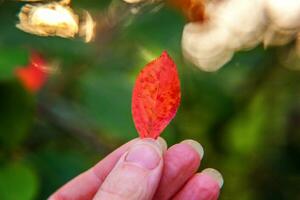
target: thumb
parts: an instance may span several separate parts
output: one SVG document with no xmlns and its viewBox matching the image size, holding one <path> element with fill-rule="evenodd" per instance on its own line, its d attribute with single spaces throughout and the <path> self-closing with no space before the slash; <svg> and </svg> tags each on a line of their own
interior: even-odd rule
<svg viewBox="0 0 300 200">
<path fill-rule="evenodd" d="M 102 184 L 94 198 L 94 200 L 108 200 L 106 199 L 115 200 L 150 200 L 153 196 L 159 183 L 162 172 L 163 165 L 163 161 L 162 156 L 163 152 L 166 148 L 166 145 L 163 139 L 159 138 L 158 140 L 148 139 L 143 139 L 135 143 L 129 149 L 119 160 L 115 166 Z"/>
</svg>

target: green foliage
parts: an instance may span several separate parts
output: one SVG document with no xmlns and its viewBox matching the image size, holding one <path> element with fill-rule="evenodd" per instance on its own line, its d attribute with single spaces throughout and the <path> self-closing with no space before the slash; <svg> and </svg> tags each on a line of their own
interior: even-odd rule
<svg viewBox="0 0 300 200">
<path fill-rule="evenodd" d="M 39 177 L 41 185 L 40 186 L 40 191 L 41 195 L 39 199 L 47 199 L 52 192 L 56 190 L 58 186 L 63 184 L 92 165 L 91 160 L 94 160 L 90 155 L 82 153 L 82 149 L 80 150 L 74 150 L 70 151 L 66 150 L 62 150 L 58 148 L 53 150 L 53 148 L 44 148 L 46 149 L 33 155 L 30 155 L 28 159 L 35 167 L 36 173 Z"/>
<path fill-rule="evenodd" d="M 247 154 L 252 153 L 253 149 L 257 149 L 257 147 L 262 145 L 260 143 L 264 141 L 265 126 L 268 118 L 268 114 L 267 110 L 268 106 L 266 101 L 264 101 L 263 96 L 259 95 L 255 97 L 246 110 L 235 117 L 232 123 L 230 123 L 228 131 L 230 134 L 227 139 L 226 143 L 230 145 L 233 150 L 243 155 Z"/>
<path fill-rule="evenodd" d="M 182 102 L 177 115 L 170 125 L 162 135 L 170 145 L 189 138 L 197 140 L 205 147 L 205 155 L 201 168 L 214 167 L 221 171 L 225 180 L 220 199 L 262 200 L 299 199 L 300 167 L 300 83 L 300 72 L 287 70 L 282 65 L 282 49 L 276 48 L 269 50 L 258 47 L 250 51 L 237 53 L 231 62 L 215 73 L 205 73 L 183 60 L 181 53 L 180 40 L 185 21 L 180 14 L 166 7 L 159 10 L 150 9 L 135 16 L 130 16 L 113 21 L 113 9 L 109 13 L 110 19 L 105 18 L 109 4 L 117 8 L 121 1 L 84 1 L 80 0 L 73 3 L 77 11 L 87 9 L 98 16 L 97 23 L 113 25 L 103 29 L 99 28 L 96 42 L 86 44 L 78 39 L 68 39 L 52 37 L 39 37 L 25 33 L 15 28 L 16 15 L 22 4 L 16 1 L 0 1 L 0 139 L 0 200 L 22 200 L 45 199 L 62 184 L 91 166 L 118 146 L 137 136 L 131 116 L 131 97 L 132 87 L 136 76 L 144 65 L 166 49 L 178 65 L 182 91 Z M 29 94 L 14 74 L 16 68 L 27 64 L 30 50 L 36 50 L 42 53 L 50 63 L 56 63 L 60 66 L 58 72 L 51 74 L 46 86 L 38 94 Z"/>
<path fill-rule="evenodd" d="M 38 181 L 36 175 L 33 170 L 29 167 L 23 164 L 19 163 L 10 163 L 0 168 L 0 199 L 5 200 L 17 200 L 15 199 L 29 200 L 34 199 L 37 193 L 38 187 Z"/>
<path fill-rule="evenodd" d="M 131 116 L 131 91 L 132 85 L 128 83 L 128 78 L 125 77 L 119 74 L 107 74 L 103 75 L 99 74 L 87 74 L 83 77 L 81 77 L 82 84 L 81 85 L 81 99 L 82 97 L 81 103 L 86 111 L 84 112 L 99 124 L 99 128 L 106 132 L 108 132 L 113 135 L 127 140 L 132 138 L 137 135 Z"/>
<path fill-rule="evenodd" d="M 10 48 L 0 48 L 0 72 L 1 70 L 0 77 L 0 81 L 8 80 L 13 78 L 15 74 L 14 75 L 15 70 L 17 67 L 21 67 L 26 65 L 28 61 L 28 51 L 24 49 Z"/>
<path fill-rule="evenodd" d="M 14 81 L 9 82 L 0 82 L 0 97 L 1 95 L 0 104 L 0 108 L 1 112 L 0 119 L 1 123 L 0 124 L 0 150 L 13 148 L 18 147 L 21 143 L 27 136 L 29 133 L 29 129 L 32 123 L 34 107 L 33 106 L 33 100 L 31 96 L 28 92 L 24 91 L 23 87 L 18 83 Z"/>
</svg>

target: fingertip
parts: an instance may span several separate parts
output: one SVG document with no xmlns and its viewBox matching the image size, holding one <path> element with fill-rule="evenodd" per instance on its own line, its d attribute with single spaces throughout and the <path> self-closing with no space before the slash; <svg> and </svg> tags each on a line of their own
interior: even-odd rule
<svg viewBox="0 0 300 200">
<path fill-rule="evenodd" d="M 213 200 L 217 200 L 219 196 L 220 192 L 220 181 L 218 176 L 216 176 L 215 171 L 209 169 L 203 172 L 195 174 L 176 195 L 173 199 L 176 200 L 194 199 L 201 200 L 209 200 L 207 199 Z"/>
<path fill-rule="evenodd" d="M 162 156 L 160 150 L 160 148 L 157 148 L 156 145 L 152 145 L 152 143 L 148 144 L 150 142 L 141 142 L 130 148 L 126 156 L 125 157 L 125 161 L 128 163 L 139 165 L 141 167 L 149 170 L 153 170 L 154 169 L 158 166 Z"/>
<path fill-rule="evenodd" d="M 209 168 L 205 169 L 200 173 L 205 174 L 209 176 L 218 183 L 218 184 L 221 189 L 224 183 L 224 180 L 221 174 L 218 170 L 212 168 Z"/>
<path fill-rule="evenodd" d="M 140 139 L 129 147 L 129 149 L 124 153 L 110 173 L 106 178 L 101 186 L 98 191 L 94 199 L 115 199 L 116 196 L 119 199 L 151 199 L 155 192 L 162 174 L 163 164 L 163 158 L 162 158 L 164 146 L 161 145 L 158 141 L 151 138 L 147 138 L 143 139 Z"/>
<path fill-rule="evenodd" d="M 188 139 L 183 141 L 180 143 L 186 144 L 193 148 L 199 155 L 201 159 L 203 158 L 204 154 L 204 150 L 201 144 L 194 140 Z"/>
<path fill-rule="evenodd" d="M 54 196 L 50 196 L 47 200 L 55 200 L 55 197 Z"/>
<path fill-rule="evenodd" d="M 163 176 L 161 177 L 160 184 L 157 191 L 154 199 L 160 200 L 169 199 L 176 194 L 178 190 L 183 187 L 186 182 L 196 173 L 200 165 L 201 161 L 201 156 L 198 150 L 200 147 L 193 144 L 191 145 L 189 144 L 194 142 L 183 141 L 183 143 L 179 143 L 172 146 L 168 149 L 164 155 L 164 163 Z M 197 146 L 192 148 L 192 145 Z"/>
</svg>

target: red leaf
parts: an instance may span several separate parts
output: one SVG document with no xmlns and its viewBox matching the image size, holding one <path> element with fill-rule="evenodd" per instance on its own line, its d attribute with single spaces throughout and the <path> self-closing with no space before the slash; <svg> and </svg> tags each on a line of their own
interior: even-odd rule
<svg viewBox="0 0 300 200">
<path fill-rule="evenodd" d="M 36 92 L 40 90 L 41 88 L 45 83 L 47 79 L 48 75 L 45 70 L 46 66 L 46 63 L 44 59 L 40 55 L 36 53 L 32 53 L 31 55 L 30 62 L 27 66 L 20 68 L 16 69 L 16 75 L 27 90 L 31 92 Z"/>
<path fill-rule="evenodd" d="M 159 58 L 151 62 L 142 70 L 138 76 L 134 87 L 132 99 L 132 112 L 133 118 L 136 128 L 139 133 L 141 138 L 145 138 L 148 137 L 156 139 L 172 119 L 175 115 L 180 103 L 181 94 L 180 93 L 180 84 L 175 63 L 173 61 L 165 51 Z"/>
</svg>

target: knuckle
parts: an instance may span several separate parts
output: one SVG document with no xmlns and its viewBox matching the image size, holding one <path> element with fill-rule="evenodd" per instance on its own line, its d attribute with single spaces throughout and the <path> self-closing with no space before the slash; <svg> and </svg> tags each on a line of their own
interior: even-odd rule
<svg viewBox="0 0 300 200">
<path fill-rule="evenodd" d="M 104 184 L 99 190 L 100 196 L 103 197 L 99 199 L 121 200 L 139 200 L 144 199 L 145 194 L 144 192 L 146 191 L 142 190 L 142 187 L 127 187 L 125 186 L 121 188 L 111 187 L 106 187 Z"/>
</svg>

